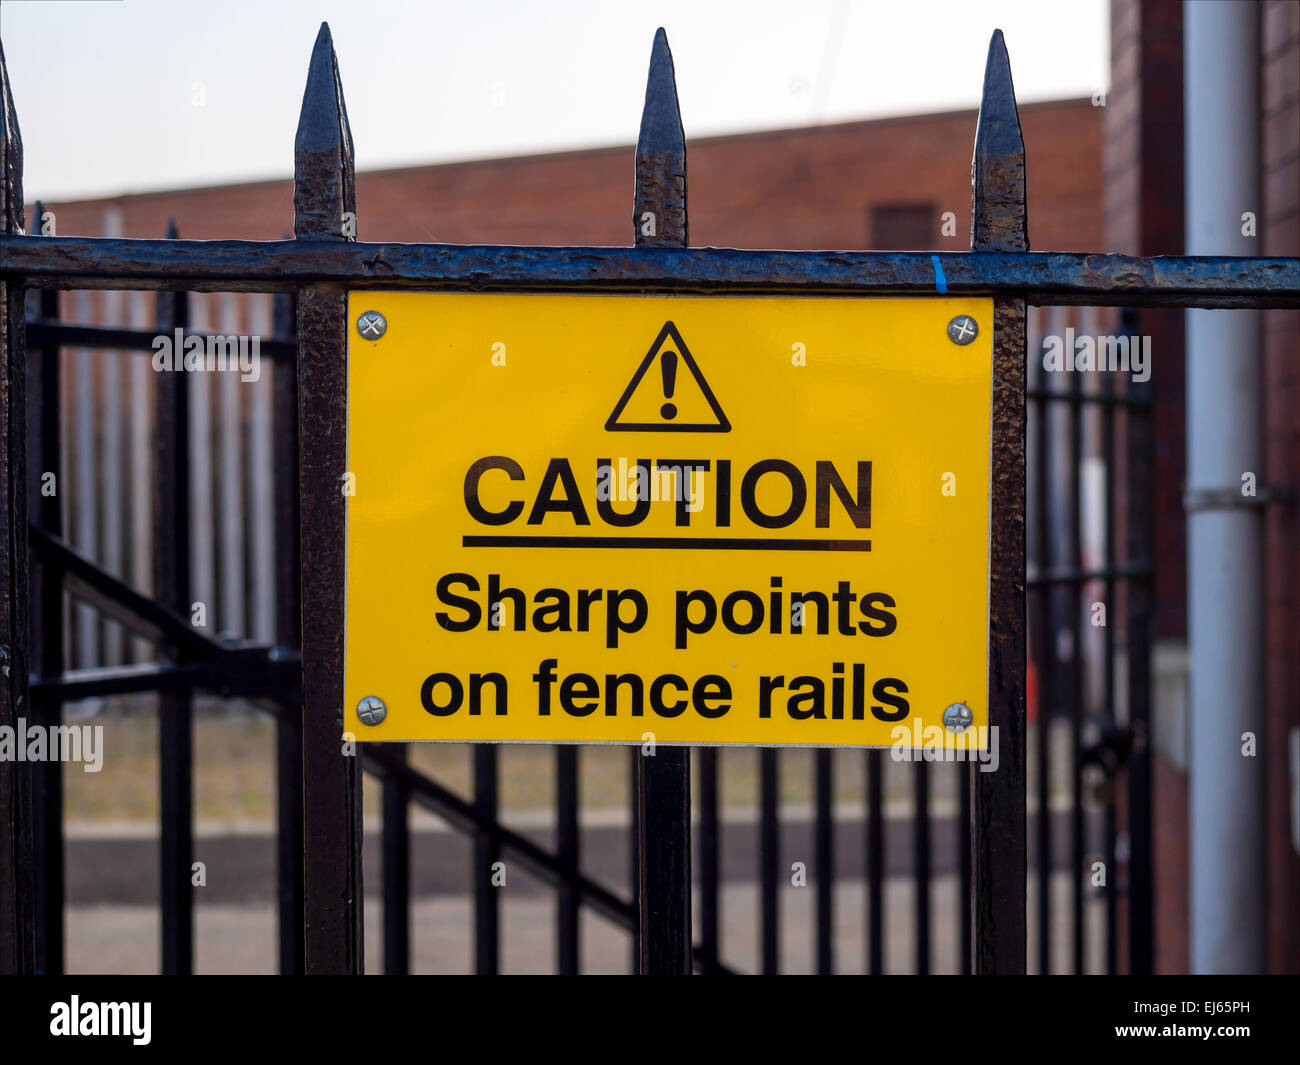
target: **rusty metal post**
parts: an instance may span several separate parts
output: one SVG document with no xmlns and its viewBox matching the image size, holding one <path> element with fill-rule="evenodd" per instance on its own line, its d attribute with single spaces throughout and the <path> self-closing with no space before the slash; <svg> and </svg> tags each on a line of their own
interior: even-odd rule
<svg viewBox="0 0 1300 1065">
<path fill-rule="evenodd" d="M 638 906 L 639 920 L 639 973 L 689 975 L 692 971 L 691 904 L 690 751 L 688 747 L 657 746 L 654 755 L 636 758 Z M 688 242 L 686 194 L 686 150 L 677 97 L 673 64 L 665 32 L 661 27 L 654 39 L 641 127 L 635 157 L 634 229 L 636 246 L 686 246 Z"/>
<path fill-rule="evenodd" d="M 0 281 L 0 542 L 0 726 L 14 728 L 27 710 L 29 617 L 26 455 L 26 411 L 25 300 L 22 283 Z M 0 761 L 0 974 L 33 972 L 35 965 L 35 908 L 32 858 L 30 772 L 15 759 Z M 20 235 L 23 231 L 22 144 L 3 52 L 0 48 L 0 235 Z"/>
<path fill-rule="evenodd" d="M 297 306 L 297 336 L 301 582 L 305 963 L 307 974 L 362 972 L 361 762 L 344 742 L 343 673 L 345 526 L 347 291 L 340 285 L 316 284 L 303 287 Z M 295 238 L 330 241 L 356 239 L 353 147 L 329 26 L 322 24 L 312 55 L 295 144 Z"/>
<path fill-rule="evenodd" d="M 35 970 L 48 976 L 64 973 L 65 884 L 63 826 L 63 764 L 54 759 L 29 765 L 32 775 L 32 828 L 35 923 Z M 60 412 L 60 349 L 57 343 L 29 347 L 28 402 L 28 496 L 33 523 L 54 536 L 62 536 L 61 498 L 56 491 L 61 468 Z M 31 660 L 40 677 L 57 677 L 64 669 L 64 642 L 62 573 L 54 566 L 40 565 L 31 570 L 30 594 Z M 59 316 L 59 292 L 50 288 L 28 293 L 28 307 L 42 324 L 56 323 Z M 44 727 L 56 726 L 61 722 L 62 703 L 57 695 L 42 697 L 32 692 L 31 715 Z M 54 492 L 45 491 L 45 473 L 54 474 Z M 35 207 L 34 229 L 45 213 L 39 201 Z"/>
<path fill-rule="evenodd" d="M 1024 298 L 994 300 L 993 353 L 989 670 L 988 710 L 991 740 L 999 749 L 998 769 L 993 773 L 973 772 L 974 966 L 976 973 L 1025 973 L 1026 960 L 1026 896 L 1025 685 L 1026 681 L 1025 414 L 1026 305 Z M 973 168 L 972 251 L 1028 251 L 1024 149 L 1007 52 L 1000 29 L 990 43 L 977 128 Z"/>
</svg>

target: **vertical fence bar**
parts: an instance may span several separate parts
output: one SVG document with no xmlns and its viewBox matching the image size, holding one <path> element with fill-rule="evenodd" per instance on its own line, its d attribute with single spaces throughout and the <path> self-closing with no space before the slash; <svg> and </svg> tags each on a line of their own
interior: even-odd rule
<svg viewBox="0 0 1300 1065">
<path fill-rule="evenodd" d="M 1071 581 L 1067 595 L 1070 613 L 1068 621 L 1072 652 L 1067 671 L 1070 731 L 1070 823 L 1071 852 L 1069 876 L 1072 918 L 1072 956 L 1075 975 L 1085 971 L 1085 916 L 1084 867 L 1086 843 L 1082 788 L 1082 728 L 1084 708 L 1083 634 L 1084 581 Z M 1068 498 L 1067 563 L 1072 573 L 1081 574 L 1084 570 L 1082 543 L 1083 502 L 1080 469 L 1083 459 L 1083 393 L 1079 374 L 1070 374 L 1070 402 L 1067 413 L 1070 430 L 1067 448 L 1068 466 Z"/>
<path fill-rule="evenodd" d="M 834 881 L 833 748 L 817 748 L 814 753 L 814 803 L 815 891 L 816 895 L 815 964 L 817 974 L 830 975 L 833 971 L 833 944 L 834 924 L 833 903 Z"/>
<path fill-rule="evenodd" d="M 999 743 L 999 771 L 974 774 L 975 972 L 1021 974 L 1025 971 L 1025 679 L 1026 673 L 1024 629 L 1025 557 L 1024 529 L 1026 305 L 1024 299 L 998 299 L 994 302 L 989 673 L 990 742 Z M 972 251 L 1028 251 L 1025 197 L 1025 156 L 1006 47 L 999 29 L 990 44 L 976 135 L 973 175 Z"/>
<path fill-rule="evenodd" d="M 758 854 L 760 889 L 759 926 L 761 972 L 765 975 L 774 975 L 780 972 L 780 947 L 779 912 L 781 873 L 779 806 L 779 749 L 766 747 L 759 750 L 759 850 Z"/>
<path fill-rule="evenodd" d="M 218 538 L 213 503 L 214 436 L 213 431 L 213 385 L 206 372 L 183 374 L 181 387 L 189 390 L 188 448 L 189 452 L 189 592 L 192 601 L 203 604 L 209 633 L 219 634 L 230 621 L 224 614 L 225 606 L 217 597 L 216 542 Z M 189 302 L 192 328 L 199 333 L 220 332 L 215 323 L 215 293 L 194 293 Z"/>
<path fill-rule="evenodd" d="M 101 432 L 97 445 L 101 463 L 100 473 L 104 486 L 114 486 L 103 493 L 98 517 L 102 525 L 101 562 L 108 573 L 121 577 L 125 575 L 125 561 L 123 554 L 124 494 L 120 488 L 124 478 L 121 462 L 122 448 L 121 364 L 123 353 L 117 350 L 100 351 L 97 361 L 103 389 Z M 103 623 L 102 665 L 108 666 L 122 665 L 125 645 L 124 631 L 118 622 L 106 619 Z M 114 327 L 122 325 L 122 291 L 104 290 L 98 294 L 98 324 Z M 101 227 L 104 238 L 122 237 L 121 211 L 114 206 L 103 212 Z"/>
<path fill-rule="evenodd" d="M 1118 948 L 1118 913 L 1119 873 L 1116 851 L 1116 838 L 1119 765 L 1110 770 L 1109 791 L 1105 804 L 1103 854 L 1107 872 L 1106 887 L 1106 975 L 1117 974 Z M 1114 405 L 1117 391 L 1113 374 L 1106 374 L 1102 401 L 1100 439 L 1105 480 L 1105 490 L 1102 504 L 1104 513 L 1104 566 L 1110 574 L 1119 566 L 1115 543 L 1114 511 L 1116 494 L 1114 489 L 1115 457 L 1114 437 L 1115 431 Z M 1104 728 L 1117 728 L 1114 625 L 1119 621 L 1115 614 L 1116 581 L 1108 574 L 1104 583 L 1104 600 L 1107 617 L 1103 628 L 1104 664 Z"/>
<path fill-rule="evenodd" d="M 1151 703 L 1151 641 L 1153 624 L 1152 575 L 1131 578 L 1128 587 L 1128 724 L 1132 738 L 1128 761 L 1128 943 L 1129 973 L 1148 976 L 1153 970 L 1153 895 L 1149 727 Z M 1128 488 L 1127 553 L 1129 562 L 1152 564 L 1154 547 L 1153 481 L 1154 461 L 1154 413 L 1150 405 L 1151 383 L 1129 381 L 1126 388 L 1134 400 L 1146 402 L 1140 407 L 1129 406 L 1126 420 Z M 1133 319 L 1130 332 L 1141 334 L 1139 324 Z"/>
<path fill-rule="evenodd" d="M 958 788 L 959 802 L 958 825 L 958 849 L 959 877 L 958 896 L 960 917 L 959 921 L 958 962 L 960 975 L 971 975 L 971 949 L 973 936 L 972 917 L 972 847 L 971 766 L 969 760 L 958 764 Z"/>
<path fill-rule="evenodd" d="M 883 780 L 884 764 L 881 750 L 866 751 L 865 781 L 866 785 L 866 844 L 867 912 L 866 916 L 868 972 L 872 975 L 883 974 L 884 952 L 883 932 L 884 898 L 884 841 Z"/>
<path fill-rule="evenodd" d="M 27 492 L 25 460 L 26 428 L 25 298 L 22 285 L 0 280 L 0 460 L 0 667 L 0 726 L 16 729 L 27 702 L 29 663 Z M 35 911 L 32 855 L 30 775 L 17 760 L 0 760 L 0 974 L 33 972 Z M 0 48 L 0 234 L 15 235 L 23 233 L 22 144 L 4 56 Z"/>
<path fill-rule="evenodd" d="M 688 975 L 692 972 L 690 806 L 690 748 L 658 745 L 653 756 L 636 759 L 640 951 L 640 973 Z M 635 153 L 634 230 L 636 246 L 688 246 L 686 149 L 677 96 L 673 63 L 665 32 L 660 28 L 654 40 L 639 138 Z"/>
<path fill-rule="evenodd" d="M 931 859 L 928 762 L 918 759 L 912 764 L 913 784 L 913 849 L 915 900 L 915 966 L 917 975 L 928 975 L 930 967 L 931 945 L 930 913 L 931 899 Z"/>
<path fill-rule="evenodd" d="M 557 857 L 564 874 L 557 891 L 556 918 L 556 952 L 557 972 L 562 975 L 576 975 L 580 968 L 580 896 L 575 884 L 580 867 L 580 803 L 578 773 L 580 748 L 575 745 L 556 746 L 556 827 Z"/>
<path fill-rule="evenodd" d="M 276 722 L 277 915 L 280 973 L 300 976 L 304 970 L 303 759 L 301 689 L 298 685 L 285 712 Z M 274 453 L 272 474 L 274 481 L 275 630 L 277 647 L 298 654 L 301 642 L 298 495 L 298 433 L 297 366 L 286 361 L 273 366 Z M 295 338 L 295 298 L 289 294 L 276 294 L 273 304 L 272 333 L 280 339 Z"/>
<path fill-rule="evenodd" d="M 193 697 L 190 691 L 159 692 L 160 888 L 162 972 L 166 975 L 191 973 L 193 964 L 193 896 L 191 880 L 193 803 Z M 188 618 L 191 610 L 190 433 L 190 394 L 187 374 L 159 373 L 155 393 L 158 440 L 154 481 L 154 585 L 157 601 Z M 161 336 L 189 327 L 188 294 L 160 291 L 157 295 L 155 326 Z M 175 661 L 175 648 L 159 648 L 160 655 Z M 178 235 L 173 222 L 166 233 L 170 240 Z"/>
<path fill-rule="evenodd" d="M 409 788 L 406 783 L 389 774 L 382 781 L 382 865 L 384 970 L 387 975 L 405 975 L 409 972 L 410 940 L 410 838 L 408 813 L 410 801 Z M 387 744 L 389 756 L 402 763 L 407 760 L 407 749 L 404 743 Z"/>
<path fill-rule="evenodd" d="M 633 746 L 628 749 L 629 819 L 630 844 L 629 863 L 629 872 L 632 904 L 640 913 L 640 866 L 641 838 L 638 797 L 640 784 L 639 762 L 643 756 L 641 747 Z M 634 974 L 640 971 L 640 929 L 639 918 L 630 935 L 631 969 Z"/>
<path fill-rule="evenodd" d="M 495 833 L 489 829 L 475 831 L 473 846 L 473 887 L 475 922 L 475 968 L 478 975 L 497 975 L 500 967 L 500 916 L 499 891 L 493 883 L 494 866 L 500 859 L 500 847 Z M 495 823 L 499 817 L 498 786 L 498 747 L 494 744 L 481 743 L 473 745 L 474 808 L 489 822 Z"/>
<path fill-rule="evenodd" d="M 346 459 L 347 292 L 338 286 L 312 285 L 302 289 L 297 308 L 297 332 L 303 710 L 302 715 L 304 853 L 305 969 L 307 973 L 359 973 L 363 970 L 361 772 L 358 757 L 344 753 L 343 652 L 346 508 L 342 490 Z M 355 231 L 344 215 L 355 217 L 353 147 L 329 26 L 322 24 L 313 50 L 295 143 L 295 238 L 344 241 Z"/>
<path fill-rule="evenodd" d="M 717 747 L 697 747 L 699 772 L 697 802 L 699 823 L 698 828 L 698 850 L 700 906 L 700 919 L 699 944 L 704 955 L 711 960 L 721 960 L 720 941 L 720 824 L 718 812 L 719 762 Z"/>
<path fill-rule="evenodd" d="M 33 858 L 35 917 L 34 970 L 47 975 L 62 974 L 64 967 L 64 913 L 65 899 L 63 821 L 63 772 L 59 759 L 32 762 Z M 60 398 L 60 353 L 57 345 L 32 349 L 28 381 L 29 455 L 28 495 L 36 524 L 53 536 L 62 536 L 61 496 L 57 492 L 61 477 Z M 62 674 L 64 663 L 64 631 L 62 575 L 57 569 L 41 566 L 32 571 L 31 604 L 31 656 L 42 678 Z M 61 719 L 61 702 L 56 698 L 32 698 L 32 714 L 43 727 L 57 727 Z M 56 323 L 59 316 L 59 292 L 45 288 L 34 295 L 40 321 Z M 45 491 L 45 475 L 52 473 L 54 492 Z M 38 225 L 44 209 L 38 202 L 34 223 Z"/>
<path fill-rule="evenodd" d="M 98 413 L 95 396 L 96 363 L 89 349 L 82 347 L 74 351 L 75 370 L 72 381 L 75 392 L 75 407 L 70 419 L 73 430 L 73 459 L 70 470 L 73 499 L 70 518 L 74 546 L 91 558 L 99 558 L 98 514 L 100 505 L 99 478 L 96 469 L 95 430 Z M 75 620 L 73 649 L 75 665 L 81 668 L 91 668 L 102 664 L 100 653 L 100 619 L 90 604 L 73 601 L 72 612 Z M 90 292 L 83 290 L 74 293 L 74 314 L 77 324 L 90 324 L 91 314 Z"/>
<path fill-rule="evenodd" d="M 249 507 L 248 560 L 251 607 L 250 636 L 259 643 L 275 643 L 275 604 L 276 600 L 274 511 L 275 505 L 274 459 L 273 446 L 275 372 L 268 358 L 262 365 L 267 371 L 252 385 L 250 402 L 248 459 Z M 274 336 L 274 296 L 259 295 L 249 298 L 250 333 L 256 337 Z M 293 368 L 284 366 L 286 376 Z"/>
<path fill-rule="evenodd" d="M 1041 582 L 1034 591 L 1033 638 L 1037 680 L 1035 768 L 1036 774 L 1036 816 L 1035 820 L 1037 899 L 1037 970 L 1040 975 L 1051 974 L 1051 891 L 1052 869 L 1051 753 L 1052 701 L 1056 681 L 1055 656 L 1051 640 L 1052 586 Z M 1035 502 L 1032 514 L 1037 574 L 1042 577 L 1050 568 L 1048 469 L 1048 424 L 1051 413 L 1047 400 L 1040 398 L 1034 404 L 1033 442 Z M 1039 392 L 1044 395 L 1048 391 L 1046 375 L 1039 372 Z"/>
<path fill-rule="evenodd" d="M 130 560 L 129 579 L 140 592 L 153 596 L 155 592 L 153 580 L 153 556 L 155 541 L 151 468 L 156 426 L 153 418 L 133 417 L 129 424 Z M 151 361 L 133 353 L 130 357 L 128 373 L 129 406 L 134 411 L 153 411 L 150 378 L 153 374 Z M 142 330 L 148 328 L 152 303 L 146 291 L 132 291 L 129 303 L 130 328 Z M 147 662 L 155 660 L 156 653 L 152 645 L 142 637 L 135 637 L 128 645 L 129 662 Z"/>
</svg>

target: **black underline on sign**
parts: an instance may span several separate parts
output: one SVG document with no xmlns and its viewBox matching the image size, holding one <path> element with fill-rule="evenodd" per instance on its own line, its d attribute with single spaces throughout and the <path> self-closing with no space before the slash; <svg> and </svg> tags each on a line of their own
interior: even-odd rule
<svg viewBox="0 0 1300 1065">
<path fill-rule="evenodd" d="M 871 540 L 819 539 L 705 538 L 701 537 L 632 537 L 487 535 L 466 535 L 462 541 L 464 547 L 551 548 L 586 548 L 714 550 L 831 551 L 867 552 L 871 549 Z"/>
</svg>

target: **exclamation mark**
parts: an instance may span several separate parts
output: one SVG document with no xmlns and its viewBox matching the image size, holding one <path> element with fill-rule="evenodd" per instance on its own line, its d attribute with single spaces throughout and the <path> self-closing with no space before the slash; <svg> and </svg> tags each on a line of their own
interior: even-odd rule
<svg viewBox="0 0 1300 1065">
<path fill-rule="evenodd" d="M 663 392 L 666 399 L 671 400 L 675 390 L 675 380 L 677 365 L 677 353 L 672 350 L 665 350 L 661 357 L 661 371 L 663 383 Z M 661 415 L 667 420 L 673 420 L 677 413 L 677 407 L 671 402 L 665 402 L 661 408 Z"/>
</svg>

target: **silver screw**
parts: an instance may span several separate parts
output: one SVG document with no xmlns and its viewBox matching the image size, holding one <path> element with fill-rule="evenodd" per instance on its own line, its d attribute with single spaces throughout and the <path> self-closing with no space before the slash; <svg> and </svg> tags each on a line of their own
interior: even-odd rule
<svg viewBox="0 0 1300 1065">
<path fill-rule="evenodd" d="M 978 325 L 970 315 L 958 315 L 949 322 L 947 328 L 948 335 L 953 342 L 959 345 L 965 345 L 971 343 L 978 334 Z"/>
<path fill-rule="evenodd" d="M 385 703 L 379 698 L 375 696 L 365 696 L 357 703 L 357 715 L 362 723 L 371 726 L 377 725 L 385 719 L 387 711 Z"/>
<path fill-rule="evenodd" d="M 973 724 L 973 711 L 965 704 L 960 702 L 952 704 L 945 708 L 943 715 L 944 724 L 947 729 L 955 733 L 962 733 Z"/>
<path fill-rule="evenodd" d="M 364 338 L 370 340 L 378 340 L 386 333 L 387 323 L 385 317 L 379 312 L 373 310 L 364 312 L 360 315 L 357 321 L 357 331 Z"/>
</svg>

